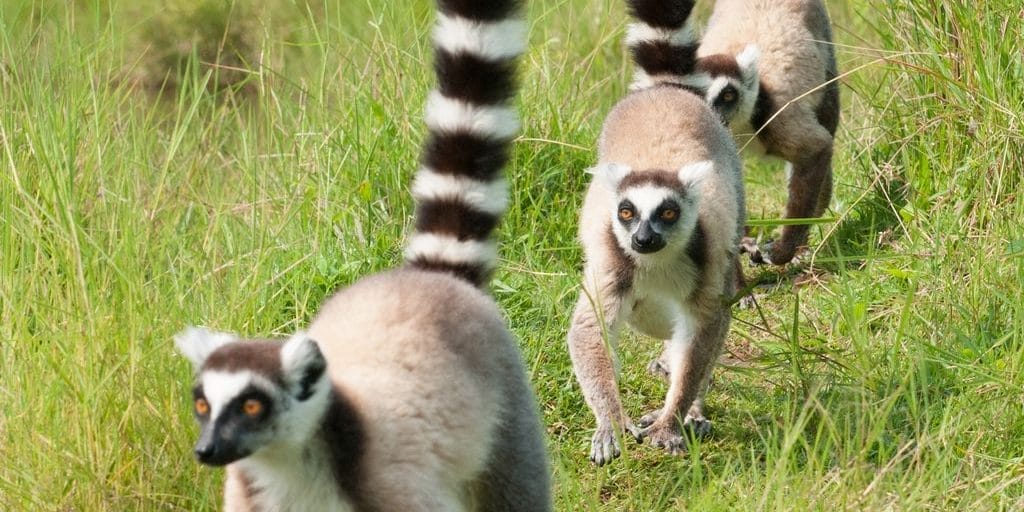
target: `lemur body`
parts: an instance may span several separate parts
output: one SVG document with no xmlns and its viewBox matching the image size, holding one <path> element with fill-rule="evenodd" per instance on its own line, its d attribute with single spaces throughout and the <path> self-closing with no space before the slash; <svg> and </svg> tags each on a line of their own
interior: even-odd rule
<svg viewBox="0 0 1024 512">
<path fill-rule="evenodd" d="M 367 277 L 327 300 L 307 330 L 283 343 L 240 341 L 229 335 L 191 329 L 179 336 L 179 345 L 208 347 L 209 352 L 201 355 L 195 396 L 209 403 L 196 453 L 200 461 L 212 464 L 228 463 L 224 506 L 226 511 L 295 510 L 387 511 L 392 510 L 550 510 L 545 455 L 536 408 L 515 343 L 494 303 L 486 294 L 459 279 L 437 272 L 403 269 Z M 249 419 L 239 398 L 260 400 L 266 419 Z"/>
<path fill-rule="evenodd" d="M 493 300 L 477 286 L 485 286 L 497 256 L 491 233 L 508 203 L 501 171 L 507 160 L 508 145 L 519 129 L 513 106 L 515 59 L 525 49 L 525 26 L 518 18 L 519 0 L 462 1 L 441 0 L 435 45 L 439 86 L 428 101 L 427 124 L 430 131 L 413 191 L 417 201 L 416 228 L 406 252 L 407 267 L 364 278 L 327 299 L 305 333 L 299 332 L 284 342 L 239 340 L 233 335 L 193 327 L 176 336 L 176 346 L 196 366 L 195 411 L 202 430 L 194 451 L 201 463 L 227 466 L 224 508 L 230 512 L 265 510 L 412 511 L 457 510 L 551 510 L 550 485 L 542 432 L 534 399 L 517 346 Z"/>
<path fill-rule="evenodd" d="M 599 144 L 599 160 L 580 215 L 580 235 L 586 258 L 582 292 L 576 306 L 568 338 L 575 373 L 597 422 L 589 457 L 600 466 L 620 454 L 615 428 L 624 428 L 639 439 L 650 438 L 654 444 L 676 454 L 685 447 L 679 419 L 702 433 L 710 427 L 703 410 L 703 394 L 728 330 L 731 316 L 726 302 L 733 292 L 738 243 L 745 217 L 741 164 L 733 141 L 715 113 L 698 96 L 675 86 L 657 85 L 632 93 L 617 104 L 605 121 Z M 665 356 L 670 381 L 664 407 L 643 417 L 636 427 L 619 400 L 611 343 L 605 343 L 605 333 L 613 340 L 624 323 L 643 333 L 666 340 Z"/>
<path fill-rule="evenodd" d="M 703 82 L 709 104 L 722 105 L 721 88 L 711 87 L 727 81 L 737 96 L 736 107 L 722 112 L 741 148 L 751 141 L 770 155 L 784 159 L 789 165 L 789 189 L 785 218 L 806 218 L 820 216 L 828 206 L 832 191 L 832 158 L 834 137 L 839 121 L 839 92 L 830 21 L 822 0 L 717 0 L 697 53 L 696 73 L 689 78 L 690 83 Z M 764 259 L 776 264 L 785 264 L 791 260 L 799 247 L 807 243 L 808 225 L 788 225 L 783 227 L 781 238 L 772 244 L 767 258 L 754 246 L 749 247 L 755 260 Z M 752 44 L 760 53 L 752 68 L 748 63 Z M 749 78 L 750 69 L 756 69 L 756 79 Z"/>
</svg>

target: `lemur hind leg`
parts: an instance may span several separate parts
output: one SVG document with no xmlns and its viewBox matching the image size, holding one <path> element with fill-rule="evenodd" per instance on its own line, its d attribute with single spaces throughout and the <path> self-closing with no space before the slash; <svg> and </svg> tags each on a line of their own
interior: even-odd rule
<svg viewBox="0 0 1024 512">
<path fill-rule="evenodd" d="M 620 326 L 619 316 L 621 307 L 621 297 L 614 294 L 589 294 L 584 290 L 578 301 L 568 336 L 568 344 L 574 371 L 583 391 L 585 400 L 597 419 L 597 427 L 592 439 L 590 460 L 600 467 L 621 454 L 621 447 L 616 437 L 617 429 L 622 429 L 639 439 L 639 430 L 625 413 L 620 400 L 615 373 L 611 343 L 606 343 L 602 327 L 607 326 L 610 339 L 616 334 L 614 330 Z"/>
<path fill-rule="evenodd" d="M 696 397 L 683 420 L 683 428 L 689 430 L 697 437 L 705 437 L 710 435 L 712 430 L 712 422 L 705 416 L 704 405 L 704 398 L 711 387 L 713 382 L 713 375 L 714 361 L 707 370 L 705 378 L 701 383 Z M 717 361 L 718 355 L 713 359 Z"/>
<path fill-rule="evenodd" d="M 833 187 L 833 175 L 831 161 L 830 162 L 821 185 L 814 216 L 818 217 L 822 216 L 829 206 L 832 197 Z"/>
<path fill-rule="evenodd" d="M 670 379 L 669 346 L 670 340 L 663 341 L 663 347 L 662 351 L 657 358 L 653 359 L 647 366 L 647 371 L 651 374 L 667 381 Z M 641 426 L 643 426 L 641 419 Z"/>
<path fill-rule="evenodd" d="M 664 407 L 646 415 L 641 421 L 643 428 L 640 433 L 645 439 L 649 438 L 654 446 L 663 448 L 674 455 L 685 451 L 685 439 L 682 434 L 682 425 L 688 423 L 693 425 L 697 433 L 702 434 L 710 431 L 710 423 L 703 415 L 703 399 L 712 369 L 723 344 L 728 329 L 729 319 L 728 309 L 716 313 L 705 324 L 694 329 L 685 327 L 689 320 L 684 318 L 669 344 L 666 356 L 670 367 L 669 376 L 670 383 Z"/>
<path fill-rule="evenodd" d="M 777 118 L 765 126 L 759 138 L 769 154 L 779 157 L 789 163 L 788 195 L 785 215 L 785 219 L 809 218 L 816 217 L 825 210 L 831 197 L 833 145 L 834 139 L 828 128 L 820 124 L 813 109 L 805 104 L 796 104 L 790 108 L 780 111 Z M 756 264 L 765 263 L 784 265 L 792 260 L 798 249 L 807 244 L 809 225 L 784 225 L 780 239 L 759 246 L 750 237 L 743 237 L 739 251 L 749 253 L 752 262 Z"/>
<path fill-rule="evenodd" d="M 742 264 L 739 258 L 735 258 L 735 268 L 733 276 L 733 298 L 737 294 L 745 291 L 747 287 L 747 282 L 744 275 Z M 738 303 L 739 309 L 753 309 L 756 305 L 756 301 L 752 289 L 749 293 L 745 293 L 739 298 Z"/>
<path fill-rule="evenodd" d="M 824 209 L 822 199 L 825 198 L 824 206 L 832 194 L 822 192 L 824 187 L 831 189 L 831 171 L 832 148 L 830 143 L 793 162 L 793 173 L 790 179 L 788 200 L 785 214 L 786 219 L 817 217 Z M 783 265 L 791 261 L 799 247 L 806 245 L 810 225 L 784 225 L 781 238 L 772 245 L 770 252 L 770 262 L 776 265 Z"/>
</svg>

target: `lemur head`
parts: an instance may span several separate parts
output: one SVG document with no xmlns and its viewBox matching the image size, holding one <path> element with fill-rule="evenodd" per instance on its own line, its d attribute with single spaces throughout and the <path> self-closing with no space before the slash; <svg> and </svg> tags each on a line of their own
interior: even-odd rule
<svg viewBox="0 0 1024 512">
<path fill-rule="evenodd" d="M 738 55 L 716 54 L 703 57 L 696 62 L 691 86 L 702 92 L 707 102 L 721 117 L 724 123 L 729 124 L 735 120 L 750 120 L 758 95 L 759 84 L 758 65 L 760 54 L 759 46 L 749 43 Z"/>
<path fill-rule="evenodd" d="M 618 243 L 627 253 L 638 259 L 653 257 L 657 253 L 662 252 L 674 257 L 676 251 L 686 247 L 697 223 L 700 189 L 703 180 L 715 169 L 710 160 L 687 164 L 675 171 L 651 170 L 636 172 L 625 166 L 613 163 L 600 164 L 592 170 L 596 178 L 604 180 L 607 187 L 614 192 L 616 209 L 612 212 L 612 229 Z"/>
<path fill-rule="evenodd" d="M 301 332 L 282 343 L 271 341 L 240 341 L 232 334 L 212 332 L 203 328 L 190 327 L 174 337 L 177 350 L 192 362 L 198 374 L 193 391 L 193 412 L 200 425 L 200 437 L 194 448 L 195 456 L 201 463 L 217 466 L 229 464 L 268 448 L 302 445 L 313 435 L 327 406 L 330 385 L 326 372 L 326 362 L 315 342 Z"/>
</svg>

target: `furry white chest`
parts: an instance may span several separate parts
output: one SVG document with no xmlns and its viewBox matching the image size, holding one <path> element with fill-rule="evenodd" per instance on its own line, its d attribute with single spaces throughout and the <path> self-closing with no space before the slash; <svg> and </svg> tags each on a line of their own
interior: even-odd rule
<svg viewBox="0 0 1024 512">
<path fill-rule="evenodd" d="M 320 511 L 345 512 L 354 512 L 355 508 L 350 502 L 339 494 L 337 484 L 332 473 L 321 456 L 314 455 L 306 458 L 298 459 L 289 457 L 287 461 L 266 457 L 255 460 L 251 457 L 238 463 L 248 479 L 248 500 L 258 506 L 257 510 L 271 510 L 283 512 Z M 233 510 L 227 502 L 225 510 Z"/>
<path fill-rule="evenodd" d="M 689 299 L 697 284 L 697 271 L 692 265 L 679 263 L 672 265 L 638 268 L 631 300 L 632 306 L 625 319 L 631 326 L 643 334 L 667 340 L 677 328 L 681 320 L 690 310 Z"/>
</svg>

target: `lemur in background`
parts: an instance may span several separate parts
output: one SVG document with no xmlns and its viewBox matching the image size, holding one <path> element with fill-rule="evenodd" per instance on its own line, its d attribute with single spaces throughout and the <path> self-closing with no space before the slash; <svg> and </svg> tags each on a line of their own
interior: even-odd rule
<svg viewBox="0 0 1024 512">
<path fill-rule="evenodd" d="M 636 64 L 633 91 L 659 83 L 674 84 L 691 90 L 704 97 L 730 127 L 739 146 L 746 147 L 753 139 L 766 154 L 782 158 L 788 163 L 789 189 L 785 218 L 819 217 L 828 206 L 832 191 L 832 173 L 831 162 L 834 136 L 839 122 L 839 92 L 830 21 L 822 0 L 717 0 L 701 41 L 678 46 L 671 52 L 665 42 L 650 49 L 635 42 L 633 26 L 626 37 Z M 799 247 L 807 243 L 808 225 L 788 225 L 783 227 L 781 239 L 766 246 L 764 253 L 752 239 L 744 238 L 742 246 L 755 263 L 785 264 L 791 261 Z M 693 1 L 648 0 L 642 11 L 659 16 L 648 23 L 656 27 L 675 21 L 678 12 L 690 12 Z M 679 35 L 693 33 L 692 25 L 688 23 Z"/>
<path fill-rule="evenodd" d="M 175 337 L 177 347 L 194 365 L 198 374 L 194 390 L 194 412 L 202 430 L 194 454 L 204 465 L 227 465 L 224 504 L 226 511 L 285 510 L 390 511 L 544 511 L 552 509 L 548 466 L 537 408 L 516 344 L 492 298 L 483 291 L 497 256 L 492 234 L 508 202 L 502 172 L 519 125 L 514 107 L 516 59 L 526 48 L 526 29 L 519 0 L 441 0 L 434 37 L 435 65 L 439 84 L 428 100 L 426 117 L 429 133 L 413 189 L 417 204 L 415 230 L 406 253 L 407 266 L 362 279 L 327 299 L 307 330 L 284 341 L 241 341 L 234 335 L 190 327 Z"/>
<path fill-rule="evenodd" d="M 727 302 L 734 292 L 739 240 L 746 220 L 741 164 L 734 142 L 716 113 L 694 92 L 656 80 L 621 100 L 606 118 L 599 141 L 599 160 L 580 215 L 580 236 L 586 258 L 582 288 L 567 338 L 576 378 L 597 421 L 589 459 L 602 466 L 621 454 L 615 431 L 620 428 L 674 454 L 686 449 L 682 427 L 687 424 L 699 435 L 711 429 L 703 409 L 704 392 L 732 320 Z M 667 340 L 664 357 L 670 384 L 663 408 L 644 415 L 635 426 L 619 399 L 613 351 L 615 336 L 625 322 L 641 333 Z M 637 22 L 629 28 L 629 44 L 649 79 L 663 71 L 684 71 L 689 65 L 680 49 L 694 49 L 696 44 L 687 22 L 693 2 L 629 0 L 628 5 Z"/>
<path fill-rule="evenodd" d="M 687 78 L 688 84 L 704 90 L 707 101 L 720 111 L 741 148 L 754 139 L 767 154 L 785 159 L 789 178 L 786 214 L 786 219 L 818 217 L 828 208 L 832 192 L 832 155 L 840 108 L 837 66 L 833 50 L 831 25 L 823 0 L 717 0 L 697 54 L 696 72 Z M 807 243 L 809 225 L 785 225 L 779 240 L 766 245 L 763 252 L 753 240 L 745 239 L 743 245 L 755 263 L 765 262 L 780 265 L 790 262 L 799 248 Z"/>
</svg>

